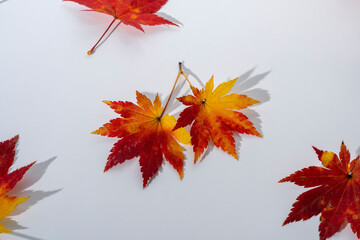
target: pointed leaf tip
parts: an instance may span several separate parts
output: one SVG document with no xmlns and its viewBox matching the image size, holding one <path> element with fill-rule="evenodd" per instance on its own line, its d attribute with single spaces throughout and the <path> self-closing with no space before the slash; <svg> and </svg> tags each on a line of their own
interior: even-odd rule
<svg viewBox="0 0 360 240">
<path fill-rule="evenodd" d="M 179 173 L 180 180 L 183 180 L 183 171 L 177 173 Z"/>
<path fill-rule="evenodd" d="M 10 140 L 15 140 L 13 141 L 17 142 L 19 138 L 19 134 L 15 136 Z"/>
<path fill-rule="evenodd" d="M 321 150 L 317 148 L 314 146 L 312 146 L 312 147 L 317 154 L 320 154 Z"/>
<path fill-rule="evenodd" d="M 287 178 L 289 178 L 288 177 L 284 178 L 278 181 L 278 183 L 282 183 L 287 182 Z"/>
</svg>

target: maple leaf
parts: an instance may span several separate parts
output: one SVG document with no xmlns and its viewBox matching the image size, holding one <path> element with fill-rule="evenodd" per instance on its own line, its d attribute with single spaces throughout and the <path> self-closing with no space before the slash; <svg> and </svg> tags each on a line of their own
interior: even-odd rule
<svg viewBox="0 0 360 240">
<path fill-rule="evenodd" d="M 319 159 L 324 167 L 311 166 L 298 171 L 278 182 L 292 182 L 300 186 L 307 188 L 313 188 L 299 195 L 283 225 L 293 222 L 302 220 L 306 220 L 321 213 L 319 229 L 321 240 L 329 238 L 339 231 L 345 219 L 349 222 L 354 233 L 360 238 L 360 173 L 359 156 L 350 162 L 350 153 L 343 142 L 341 145 L 339 156 L 332 152 L 323 151 L 313 147 Z"/>
<path fill-rule="evenodd" d="M 171 164 L 178 173 L 181 179 L 183 176 L 184 156 L 182 148 L 177 141 L 186 144 L 190 144 L 190 136 L 185 129 L 181 128 L 176 131 L 172 131 L 176 121 L 174 117 L 167 114 L 164 116 L 164 110 L 161 106 L 161 102 L 158 95 L 156 97 L 153 103 L 143 94 L 136 92 L 137 98 L 137 105 L 131 102 L 115 101 L 103 101 L 107 104 L 117 113 L 121 115 L 121 118 L 115 118 L 105 125 L 92 133 L 105 136 L 121 138 L 112 148 L 106 165 L 104 171 L 108 170 L 114 166 L 135 157 L 140 156 L 139 160 L 143 179 L 143 187 L 145 188 L 150 180 L 155 176 L 163 162 L 163 154 L 167 161 Z"/>
<path fill-rule="evenodd" d="M 21 180 L 23 176 L 27 171 L 35 162 L 32 163 L 24 167 L 18 169 L 9 173 L 9 170 L 12 165 L 14 161 L 15 155 L 15 150 L 16 144 L 18 140 L 18 135 L 13 138 L 0 143 L 0 219 L 4 218 L 19 204 L 27 200 L 29 197 L 22 198 L 12 197 L 6 196 L 5 194 L 15 187 L 16 184 Z M 11 232 L 10 230 L 5 228 L 1 223 L 0 225 L 0 233 Z"/>
<path fill-rule="evenodd" d="M 120 20 L 123 24 L 129 25 L 144 32 L 144 31 L 141 25 L 150 25 L 150 26 L 166 24 L 171 25 L 178 26 L 178 25 L 155 14 L 163 5 L 167 3 L 167 0 L 63 0 L 66 1 L 71 1 L 85 6 L 95 11 L 113 16 L 114 18 L 104 33 L 99 40 L 89 52 L 88 50 L 88 54 L 91 55 L 98 44 L 116 20 Z"/>
<path fill-rule="evenodd" d="M 192 124 L 190 133 L 191 137 L 191 142 L 195 154 L 194 159 L 195 163 L 207 147 L 210 140 L 219 148 L 238 159 L 235 148 L 235 141 L 233 137 L 233 132 L 253 135 L 261 137 L 261 134 L 257 131 L 252 122 L 248 120 L 247 116 L 237 111 L 232 111 L 242 109 L 260 102 L 244 95 L 236 94 L 231 94 L 227 95 L 231 90 L 238 78 L 223 83 L 214 89 L 213 76 L 206 84 L 205 88 L 200 90 L 190 85 L 193 95 L 184 96 L 177 99 L 188 107 L 184 109 L 181 113 L 174 130 Z M 185 77 L 188 81 L 186 74 L 182 73 Z"/>
</svg>

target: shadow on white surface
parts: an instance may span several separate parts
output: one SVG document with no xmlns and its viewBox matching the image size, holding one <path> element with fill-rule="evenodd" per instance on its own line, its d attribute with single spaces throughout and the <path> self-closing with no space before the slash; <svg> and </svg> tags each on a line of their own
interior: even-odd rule
<svg viewBox="0 0 360 240">
<path fill-rule="evenodd" d="M 261 123 L 262 123 L 260 116 L 255 110 L 251 109 L 245 109 L 241 111 L 241 112 L 246 115 L 253 124 L 256 129 L 262 136 L 264 135 L 262 129 Z M 242 136 L 252 136 L 250 135 L 245 135 L 245 134 Z"/>
<path fill-rule="evenodd" d="M 232 92 L 240 93 L 248 96 L 260 101 L 259 105 L 269 101 L 270 99 L 270 95 L 267 90 L 262 89 L 260 88 L 252 89 L 250 88 L 254 87 L 262 81 L 271 71 L 269 71 L 250 77 L 253 72 L 256 68 L 253 68 L 239 77 L 232 90 Z"/>
<path fill-rule="evenodd" d="M 0 0 L 0 4 L 7 2 L 9 0 Z"/>
<path fill-rule="evenodd" d="M 164 156 L 163 155 L 163 160 L 157 172 L 150 178 L 149 179 L 146 186 L 144 186 L 146 187 L 142 189 L 146 190 L 144 189 L 148 189 L 148 188 L 153 181 L 153 180 L 159 176 L 159 174 L 163 172 L 163 169 L 164 163 L 166 160 Z M 141 172 L 141 168 L 140 166 L 140 170 Z M 142 180 L 143 182 L 143 177 Z"/>
<path fill-rule="evenodd" d="M 12 196 L 24 197 L 31 196 L 28 200 L 22 203 L 14 210 L 9 214 L 10 217 L 18 215 L 26 211 L 37 203 L 45 198 L 50 196 L 62 190 L 61 189 L 50 191 L 42 191 L 26 190 L 40 180 L 45 173 L 50 164 L 57 158 L 53 157 L 46 161 L 36 164 L 28 170 L 28 171 L 24 176 L 22 180 L 17 184 L 15 188 L 10 191 L 7 195 Z M 15 221 L 6 217 L 3 221 L 3 224 L 9 229 L 13 231 L 16 230 L 25 229 L 27 228 L 20 225 Z M 10 233 L 26 239 L 40 239 L 33 237 L 18 233 Z"/>
<path fill-rule="evenodd" d="M 30 168 L 23 178 L 10 193 L 10 195 L 13 191 L 17 193 L 18 193 L 30 187 L 40 180 L 42 178 L 50 164 L 57 158 L 53 157 L 43 162 L 37 163 Z"/>
<path fill-rule="evenodd" d="M 261 82 L 271 71 L 268 71 L 251 77 L 252 73 L 255 71 L 256 67 L 255 67 L 238 77 L 238 79 L 233 88 L 233 90 L 240 91 L 238 92 L 243 92 L 255 86 Z"/>
<path fill-rule="evenodd" d="M 177 19 L 165 13 L 161 12 L 157 12 L 156 15 L 157 15 L 176 24 L 178 25 L 182 25 L 183 27 L 183 23 L 182 23 Z"/>
<path fill-rule="evenodd" d="M 34 240 L 43 240 L 43 239 L 35 237 L 25 234 L 14 232 L 10 233 L 10 234 L 18 237 L 23 239 Z"/>
<path fill-rule="evenodd" d="M 60 189 L 56 190 L 50 191 L 34 191 L 30 190 L 24 191 L 21 192 L 21 195 L 26 196 L 30 196 L 30 198 L 26 201 L 20 205 L 14 210 L 9 214 L 9 216 L 13 216 L 18 215 L 26 211 L 37 203 L 45 198 L 57 193 L 58 192 L 62 190 Z M 5 222 L 6 225 L 9 226 L 10 229 L 15 230 L 16 228 L 11 227 Z"/>
<path fill-rule="evenodd" d="M 207 147 L 202 155 L 198 161 L 199 162 L 201 163 L 209 154 L 212 150 L 213 152 L 214 147 L 215 147 L 213 143 L 210 141 Z"/>
<path fill-rule="evenodd" d="M 189 79 L 191 75 L 200 85 L 202 89 L 203 87 L 204 89 L 205 85 L 204 82 L 200 80 L 200 78 L 190 69 L 185 66 L 184 62 L 181 62 L 182 71 L 188 76 Z"/>
<path fill-rule="evenodd" d="M 261 82 L 262 80 L 266 78 L 271 71 L 268 71 L 251 77 L 252 73 L 255 71 L 256 67 L 254 67 L 240 76 L 239 76 L 238 80 L 233 88 L 231 92 L 240 93 L 257 100 L 261 102 L 254 106 L 257 106 L 270 101 L 270 95 L 267 90 L 259 88 L 251 89 Z M 263 136 L 262 128 L 261 125 L 262 121 L 261 121 L 260 116 L 256 111 L 250 108 L 247 108 L 239 111 L 245 114 L 254 125 L 258 132 Z"/>
<path fill-rule="evenodd" d="M 240 159 L 240 155 L 241 157 L 240 153 L 241 145 L 242 137 L 239 133 L 235 132 L 234 132 L 233 136 L 235 140 L 235 150 L 238 157 L 238 159 L 233 158 L 230 154 L 229 156 L 235 160 L 239 161 Z M 256 129 L 260 132 L 258 128 Z"/>
<path fill-rule="evenodd" d="M 25 229 L 27 228 L 23 226 L 18 223 L 14 220 L 7 218 L 3 219 L 1 219 L 0 222 L 1 224 L 6 225 L 8 229 L 16 230 L 20 230 Z"/>
</svg>

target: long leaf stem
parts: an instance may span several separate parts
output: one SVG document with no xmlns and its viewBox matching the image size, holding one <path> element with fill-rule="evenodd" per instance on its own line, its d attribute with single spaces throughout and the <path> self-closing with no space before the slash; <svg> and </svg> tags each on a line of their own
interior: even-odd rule
<svg viewBox="0 0 360 240">
<path fill-rule="evenodd" d="M 100 38 L 92 48 L 92 49 L 87 52 L 88 55 L 94 54 L 93 53 L 96 47 L 105 35 L 116 20 L 116 18 L 114 18 L 108 27 Z"/>
<path fill-rule="evenodd" d="M 177 83 L 180 76 L 181 75 L 183 75 L 187 81 L 190 85 L 192 87 L 193 87 L 187 76 L 182 70 L 182 64 L 183 63 L 179 62 L 179 70 L 175 81 L 172 89 L 168 99 L 159 118 L 161 118 L 164 114 L 167 107 L 169 103 L 175 88 Z"/>
<path fill-rule="evenodd" d="M 181 75 L 183 75 L 188 83 L 189 83 L 190 87 L 193 87 L 186 74 L 182 71 L 181 67 L 181 63 L 179 61 L 179 67 L 180 71 L 179 69 Z"/>
<path fill-rule="evenodd" d="M 178 73 L 174 84 L 172 90 L 163 110 L 159 118 L 163 118 L 161 117 L 163 116 L 168 105 L 170 100 L 173 93 L 178 80 L 181 74 L 181 71 L 178 72 Z"/>
</svg>

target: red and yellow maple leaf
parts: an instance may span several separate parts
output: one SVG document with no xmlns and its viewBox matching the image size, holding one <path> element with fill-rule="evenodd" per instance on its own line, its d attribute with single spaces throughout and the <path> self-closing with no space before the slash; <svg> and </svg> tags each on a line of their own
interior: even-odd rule
<svg viewBox="0 0 360 240">
<path fill-rule="evenodd" d="M 319 159 L 324 167 L 311 166 L 298 171 L 278 182 L 292 182 L 300 186 L 311 189 L 299 195 L 283 225 L 293 222 L 302 220 L 306 220 L 321 213 L 319 229 L 321 240 L 329 238 L 339 231 L 345 219 L 349 222 L 354 233 L 360 238 L 360 173 L 359 156 L 350 162 L 350 154 L 343 142 L 341 145 L 339 156 L 332 152 L 323 151 L 313 147 Z"/>
<path fill-rule="evenodd" d="M 181 179 L 183 176 L 184 156 L 182 148 L 177 141 L 186 144 L 190 144 L 190 136 L 183 127 L 173 132 L 172 130 L 175 125 L 176 121 L 174 117 L 164 113 L 158 94 L 153 103 L 143 94 L 136 92 L 137 98 L 137 105 L 131 102 L 116 101 L 103 101 L 107 104 L 117 113 L 121 115 L 121 118 L 115 118 L 105 125 L 92 133 L 105 136 L 121 138 L 113 147 L 110 154 L 104 171 L 108 170 L 114 166 L 132 158 L 139 156 L 139 160 L 143 179 L 143 187 L 146 187 L 150 179 L 152 179 L 158 171 L 163 162 L 163 154 L 167 161 L 171 164 L 178 173 Z"/>
<path fill-rule="evenodd" d="M 114 18 L 105 32 L 99 40 L 95 45 L 88 53 L 89 55 L 92 54 L 95 48 L 115 21 L 116 19 L 120 20 L 123 24 L 129 25 L 138 29 L 144 32 L 144 31 L 141 25 L 147 25 L 152 26 L 165 24 L 178 26 L 178 25 L 155 14 L 155 13 L 161 9 L 161 7 L 167 3 L 167 0 L 63 0 L 66 1 L 72 1 L 85 6 L 97 12 L 104 13 L 113 16 Z"/>
<path fill-rule="evenodd" d="M 9 173 L 9 170 L 12 165 L 14 161 L 15 155 L 15 150 L 16 144 L 18 140 L 18 136 L 16 136 L 9 140 L 0 143 L 0 219 L 7 217 L 10 212 L 15 209 L 17 205 L 27 200 L 29 197 L 22 198 L 12 197 L 6 196 L 5 194 L 15 187 L 16 184 L 21 180 L 23 176 L 27 171 L 35 162 L 32 163 L 24 167 L 18 169 Z M 5 228 L 1 223 L 0 225 L 0 233 L 11 232 L 10 230 Z"/>
<path fill-rule="evenodd" d="M 243 134 L 249 134 L 261 137 L 261 134 L 257 131 L 252 122 L 248 120 L 247 116 L 240 112 L 232 110 L 239 110 L 260 102 L 244 95 L 236 94 L 231 94 L 227 95 L 231 90 L 238 78 L 223 83 L 214 89 L 213 76 L 206 84 L 204 89 L 200 90 L 190 85 L 193 95 L 189 95 L 178 98 L 178 100 L 189 107 L 185 108 L 181 113 L 174 130 L 192 124 L 190 133 L 191 137 L 191 142 L 195 154 L 194 159 L 195 163 L 207 147 L 210 140 L 219 148 L 238 159 L 235 148 L 235 141 L 233 136 L 233 132 L 237 132 Z M 186 78 L 186 75 L 182 73 Z"/>
</svg>

